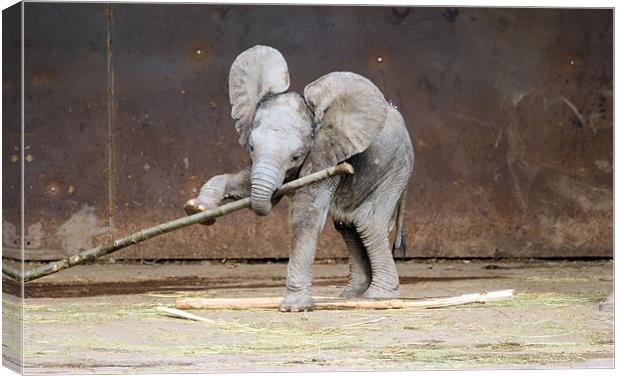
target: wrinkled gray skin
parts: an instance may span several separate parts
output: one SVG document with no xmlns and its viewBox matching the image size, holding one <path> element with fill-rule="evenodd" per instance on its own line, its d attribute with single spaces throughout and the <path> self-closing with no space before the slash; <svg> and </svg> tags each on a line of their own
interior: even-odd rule
<svg viewBox="0 0 620 376">
<path fill-rule="evenodd" d="M 402 220 L 406 187 L 413 168 L 413 148 L 403 119 L 397 110 L 387 103 L 377 88 L 365 78 L 349 72 L 334 72 L 320 78 L 305 88 L 304 95 L 288 92 L 288 69 L 283 58 L 277 50 L 263 46 L 255 46 L 240 55 L 231 68 L 230 83 L 232 114 L 241 137 L 240 142 L 251 154 L 251 166 L 237 173 L 214 176 L 203 186 L 198 197 L 189 201 L 184 208 L 190 214 L 216 206 L 226 198 L 250 197 L 252 210 L 259 215 L 267 215 L 275 203 L 270 196 L 286 181 L 347 161 L 353 165 L 356 174 L 348 176 L 336 176 L 298 190 L 291 198 L 290 225 L 292 229 L 292 243 L 286 283 L 287 293 L 280 308 L 284 311 L 311 310 L 313 305 L 311 295 L 312 271 L 317 241 L 329 213 L 336 228 L 346 242 L 350 256 L 350 279 L 342 293 L 344 297 L 384 298 L 396 296 L 399 283 L 388 235 L 397 225 L 396 247 L 402 247 Z"/>
</svg>

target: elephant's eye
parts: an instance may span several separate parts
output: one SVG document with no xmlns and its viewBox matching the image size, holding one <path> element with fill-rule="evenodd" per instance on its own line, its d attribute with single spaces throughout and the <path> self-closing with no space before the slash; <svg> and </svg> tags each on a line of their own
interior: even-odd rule
<svg viewBox="0 0 620 376">
<path fill-rule="evenodd" d="M 296 155 L 292 157 L 293 162 L 294 161 L 298 161 L 300 159 L 300 155 Z"/>
<path fill-rule="evenodd" d="M 249 147 L 249 151 L 252 152 L 253 152 L 254 148 L 253 145 L 250 144 Z"/>
</svg>

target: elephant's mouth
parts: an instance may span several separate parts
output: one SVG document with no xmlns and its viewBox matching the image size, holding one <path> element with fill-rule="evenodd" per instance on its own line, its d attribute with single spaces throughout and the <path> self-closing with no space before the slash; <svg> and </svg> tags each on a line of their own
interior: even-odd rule
<svg viewBox="0 0 620 376">
<path fill-rule="evenodd" d="M 272 196 L 282 183 L 284 179 L 284 174 L 278 166 L 269 162 L 263 162 L 255 165 L 252 170 L 251 185 L 251 209 L 258 215 L 264 216 L 269 213 L 272 207 Z"/>
</svg>

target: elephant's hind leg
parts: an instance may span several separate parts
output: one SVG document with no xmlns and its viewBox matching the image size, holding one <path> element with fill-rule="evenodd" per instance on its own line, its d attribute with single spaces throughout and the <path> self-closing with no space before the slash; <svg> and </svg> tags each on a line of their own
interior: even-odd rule
<svg viewBox="0 0 620 376">
<path fill-rule="evenodd" d="M 387 228 L 383 228 L 383 226 L 379 226 L 375 223 L 360 231 L 360 237 L 369 257 L 372 277 L 370 285 L 363 295 L 366 298 L 390 298 L 396 296 L 399 285 L 399 280 L 395 264 L 392 255 Z"/>
<path fill-rule="evenodd" d="M 352 225 L 335 222 L 334 225 L 336 229 L 342 236 L 347 246 L 349 252 L 350 278 L 345 288 L 341 294 L 344 297 L 360 297 L 367 289 L 371 282 L 371 272 L 369 260 L 363 244 L 354 226 Z"/>
</svg>

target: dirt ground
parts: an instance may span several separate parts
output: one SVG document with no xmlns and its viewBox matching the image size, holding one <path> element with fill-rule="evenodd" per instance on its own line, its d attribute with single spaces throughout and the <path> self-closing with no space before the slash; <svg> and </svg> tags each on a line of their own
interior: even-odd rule
<svg viewBox="0 0 620 376">
<path fill-rule="evenodd" d="M 597 308 L 613 289 L 613 263 L 609 261 L 414 261 L 397 263 L 401 279 L 401 297 L 439 297 L 489 290 L 516 289 L 516 297 L 506 301 L 427 310 L 367 310 L 317 311 L 305 313 L 282 313 L 270 310 L 222 311 L 191 311 L 217 321 L 216 325 L 167 317 L 155 310 L 158 305 L 174 307 L 175 297 L 194 296 L 210 297 L 277 296 L 283 294 L 286 265 L 282 263 L 263 264 L 205 263 L 177 264 L 116 264 L 80 266 L 28 284 L 26 288 L 24 361 L 26 373 L 119 373 L 374 370 L 512 368 L 612 367 L 614 354 L 613 312 Z M 337 295 L 345 284 L 348 268 L 345 263 L 315 265 L 315 295 Z M 8 293 L 15 287 L 5 279 L 3 285 L 5 324 L 16 323 L 20 307 Z M 15 361 L 9 354 L 19 346 L 10 336 L 17 333 L 4 330 L 4 363 Z"/>
</svg>

